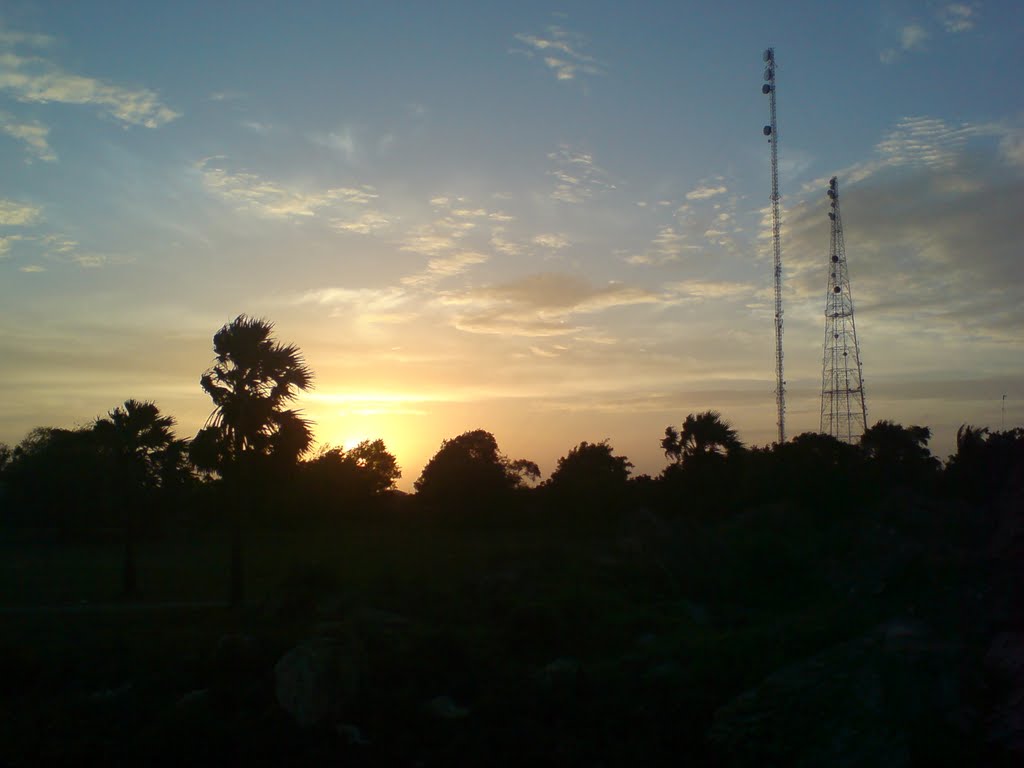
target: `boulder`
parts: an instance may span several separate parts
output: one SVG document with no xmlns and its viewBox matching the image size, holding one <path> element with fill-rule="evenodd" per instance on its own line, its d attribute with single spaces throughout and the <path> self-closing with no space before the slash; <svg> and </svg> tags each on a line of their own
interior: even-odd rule
<svg viewBox="0 0 1024 768">
<path fill-rule="evenodd" d="M 361 655 L 352 637 L 316 637 L 298 645 L 283 655 L 274 668 L 276 698 L 281 707 L 289 713 L 300 727 L 308 728 L 338 717 L 344 712 L 356 694 L 361 677 Z"/>
<path fill-rule="evenodd" d="M 728 765 L 847 766 L 908 766 L 926 756 L 918 750 L 931 750 L 926 757 L 933 758 L 945 742 L 956 743 L 956 723 L 962 714 L 954 660 L 961 649 L 951 643 L 939 641 L 920 621 L 900 617 L 884 624 L 877 629 L 774 672 L 754 688 L 739 695 L 717 711 L 709 737 Z M 921 723 L 943 736 L 930 747 L 921 745 Z"/>
</svg>

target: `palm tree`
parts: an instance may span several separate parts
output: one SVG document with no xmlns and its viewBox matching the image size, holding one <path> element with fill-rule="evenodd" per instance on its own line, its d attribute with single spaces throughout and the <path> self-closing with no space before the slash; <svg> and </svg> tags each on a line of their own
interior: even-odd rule
<svg viewBox="0 0 1024 768">
<path fill-rule="evenodd" d="M 667 458 L 673 459 L 678 463 L 685 464 L 711 456 L 731 456 L 743 447 L 734 429 L 725 421 L 717 411 L 707 411 L 695 415 L 690 413 L 685 419 L 680 433 L 670 426 L 666 428 L 661 444 Z"/>
<path fill-rule="evenodd" d="M 125 540 L 123 570 L 123 585 L 125 594 L 131 596 L 137 593 L 137 579 L 135 545 L 138 510 L 144 494 L 159 486 L 164 477 L 168 460 L 175 462 L 183 447 L 182 441 L 176 440 L 172 431 L 175 421 L 173 417 L 161 415 L 155 403 L 130 399 L 109 412 L 106 418 L 97 419 L 92 430 L 100 450 L 110 461 L 112 496 L 117 499 L 125 529 Z"/>
<path fill-rule="evenodd" d="M 281 344 L 273 338 L 273 324 L 267 320 L 240 315 L 235 320 L 223 326 L 214 336 L 215 364 L 201 376 L 201 386 L 210 395 L 215 407 L 205 426 L 193 441 L 191 457 L 200 469 L 217 472 L 236 489 L 236 503 L 233 512 L 231 601 L 239 605 L 243 596 L 241 517 L 256 479 L 258 467 L 272 461 L 293 464 L 313 444 L 310 423 L 297 411 L 286 407 L 301 392 L 311 388 L 313 376 L 297 346 Z"/>
</svg>

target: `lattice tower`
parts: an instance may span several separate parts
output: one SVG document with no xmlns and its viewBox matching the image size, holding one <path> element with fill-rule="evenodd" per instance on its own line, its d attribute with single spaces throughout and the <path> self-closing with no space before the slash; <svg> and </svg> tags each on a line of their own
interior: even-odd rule
<svg viewBox="0 0 1024 768">
<path fill-rule="evenodd" d="M 858 442 L 866 427 L 867 417 L 860 353 L 856 332 L 853 303 L 846 257 L 837 178 L 830 178 L 827 194 L 830 200 L 829 215 L 831 232 L 825 310 L 825 330 L 823 360 L 820 430 L 848 443 Z"/>
<path fill-rule="evenodd" d="M 770 104 L 770 124 L 764 126 L 763 133 L 768 139 L 771 150 L 771 195 L 773 238 L 775 361 L 778 444 L 785 443 L 785 385 L 783 365 L 783 317 L 782 294 L 781 227 L 780 198 L 778 180 L 778 139 L 776 105 L 776 62 L 773 48 L 767 48 L 763 55 L 765 66 L 762 93 L 769 96 Z"/>
</svg>

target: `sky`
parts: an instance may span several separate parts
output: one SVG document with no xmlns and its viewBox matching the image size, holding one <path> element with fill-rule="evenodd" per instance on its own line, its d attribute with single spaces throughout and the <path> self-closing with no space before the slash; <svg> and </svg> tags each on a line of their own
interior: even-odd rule
<svg viewBox="0 0 1024 768">
<path fill-rule="evenodd" d="M 829 232 L 826 183 L 837 175 L 870 424 L 880 419 L 931 426 L 935 455 L 949 455 L 960 423 L 1011 427 L 1024 423 L 1024 45 L 1024 4 L 1016 0 L 957 2 L 529 2 L 53 2 L 6 0 L 0 16 L 0 441 L 16 445 L 33 426 L 84 426 L 129 398 L 155 401 L 191 437 L 212 411 L 198 379 L 213 361 L 212 334 L 241 313 L 272 320 L 278 340 L 299 345 L 317 379 L 297 404 L 314 423 L 317 443 L 346 446 L 381 437 L 402 465 L 407 490 L 443 440 L 474 428 L 490 430 L 507 456 L 537 461 L 546 477 L 574 444 L 606 439 L 641 472 L 656 474 L 666 465 L 659 439 L 689 413 L 718 409 L 748 445 L 769 445 L 776 436 L 769 146 L 762 133 L 770 108 L 762 89 L 764 48 L 776 49 L 788 436 L 818 430 Z"/>
</svg>

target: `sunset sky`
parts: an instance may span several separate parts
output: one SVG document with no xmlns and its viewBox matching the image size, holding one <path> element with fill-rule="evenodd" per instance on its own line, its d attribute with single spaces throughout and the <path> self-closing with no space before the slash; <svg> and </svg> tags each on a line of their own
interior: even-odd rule
<svg viewBox="0 0 1024 768">
<path fill-rule="evenodd" d="M 1024 3 L 1018 2 L 527 2 L 45 2 L 6 0 L 0 16 L 0 440 L 15 445 L 33 426 L 82 426 L 129 398 L 154 400 L 191 437 L 211 411 L 198 379 L 211 362 L 213 332 L 242 312 L 274 321 L 279 339 L 299 345 L 316 375 L 316 388 L 298 403 L 315 423 L 317 442 L 347 445 L 379 436 L 398 457 L 407 489 L 443 439 L 477 427 L 492 431 L 506 455 L 536 460 L 546 477 L 573 444 L 607 438 L 643 472 L 657 474 L 666 463 L 658 445 L 665 427 L 698 410 L 719 409 L 748 444 L 769 444 L 775 435 L 771 256 L 765 217 L 770 191 L 767 97 L 761 94 L 764 47 L 776 47 L 789 435 L 818 428 L 828 232 L 826 180 L 837 173 L 870 418 L 932 426 L 934 452 L 945 458 L 961 422 L 1000 427 L 1005 393 L 1007 427 L 1024 422 Z"/>
</svg>

